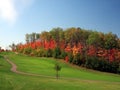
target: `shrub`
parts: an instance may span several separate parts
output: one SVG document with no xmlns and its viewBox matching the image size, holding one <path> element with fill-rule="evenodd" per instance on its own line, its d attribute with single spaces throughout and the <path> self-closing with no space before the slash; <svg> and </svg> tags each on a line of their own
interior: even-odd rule
<svg viewBox="0 0 120 90">
<path fill-rule="evenodd" d="M 117 73 L 120 74 L 120 64 L 119 62 L 119 67 L 117 69 Z"/>
<path fill-rule="evenodd" d="M 73 56 L 72 53 L 68 53 L 69 61 L 71 64 L 73 60 Z"/>
<path fill-rule="evenodd" d="M 112 73 L 117 73 L 119 69 L 119 63 L 114 61 L 115 62 L 112 62 L 110 63 L 111 69 L 110 69 Z"/>
<path fill-rule="evenodd" d="M 45 55 L 47 57 L 52 57 L 53 51 L 51 49 L 47 49 L 49 50 L 46 50 Z"/>
<path fill-rule="evenodd" d="M 36 55 L 36 56 L 40 57 L 44 57 L 45 55 L 45 49 L 43 48 L 38 48 L 35 53 Z"/>
<path fill-rule="evenodd" d="M 98 70 L 99 68 L 99 59 L 97 57 L 91 56 L 92 57 L 87 57 L 85 64 L 86 67 L 92 69 Z"/>
<path fill-rule="evenodd" d="M 61 59 L 65 59 L 65 58 L 67 55 L 67 53 L 63 50 L 61 50 L 61 54 L 60 57 Z"/>
<path fill-rule="evenodd" d="M 82 55 L 79 53 L 78 53 L 73 57 L 73 61 L 71 61 L 75 64 L 80 66 L 81 65 L 85 63 L 83 55 Z"/>
<path fill-rule="evenodd" d="M 56 58 L 60 58 L 61 52 L 60 48 L 58 47 L 56 47 L 53 52 L 53 57 Z"/>
<path fill-rule="evenodd" d="M 32 51 L 32 48 L 30 47 L 26 47 L 23 52 L 25 54 L 30 55 Z"/>
</svg>

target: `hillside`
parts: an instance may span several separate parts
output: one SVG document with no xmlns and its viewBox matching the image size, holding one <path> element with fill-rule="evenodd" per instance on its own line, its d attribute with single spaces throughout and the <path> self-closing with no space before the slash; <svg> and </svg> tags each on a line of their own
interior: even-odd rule
<svg viewBox="0 0 120 90">
<path fill-rule="evenodd" d="M 61 60 L 58 61 L 62 67 L 61 71 L 59 72 L 60 76 L 61 77 L 57 80 L 55 77 L 55 72 L 54 68 L 53 68 L 56 61 L 52 58 L 46 58 L 30 57 L 22 55 L 17 55 L 13 53 L 8 53 L 8 52 L 6 53 L 2 53 L 0 59 L 0 84 L 1 82 L 0 86 L 1 90 L 23 90 L 47 90 L 57 90 L 55 89 L 62 90 L 77 90 L 75 89 L 92 90 L 96 89 L 99 90 L 107 90 L 105 89 L 113 90 L 119 90 L 120 88 L 120 76 L 118 75 L 108 73 L 104 73 L 96 71 L 92 71 L 87 69 L 80 68 L 71 66 L 71 65 L 61 62 Z M 33 73 L 37 75 L 44 75 L 42 76 L 36 76 L 17 74 L 10 71 L 10 65 L 3 57 L 3 55 L 6 55 L 10 60 L 16 64 L 18 69 L 17 70 L 28 73 Z M 54 78 L 48 77 L 43 77 L 46 76 L 51 76 Z"/>
</svg>

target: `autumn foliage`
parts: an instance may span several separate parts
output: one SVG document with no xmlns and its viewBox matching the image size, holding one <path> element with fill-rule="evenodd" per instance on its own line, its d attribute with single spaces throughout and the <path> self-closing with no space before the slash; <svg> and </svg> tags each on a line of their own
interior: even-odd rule
<svg viewBox="0 0 120 90">
<path fill-rule="evenodd" d="M 47 32 L 43 32 L 36 37 L 38 38 L 32 38 L 35 40 L 30 40 L 29 34 L 27 34 L 26 43 L 24 44 L 18 44 L 16 47 L 16 51 L 33 56 L 42 56 L 60 58 L 65 59 L 66 62 L 69 62 L 74 64 L 83 66 L 89 68 L 98 70 L 103 71 L 118 73 L 120 72 L 120 41 L 118 37 L 115 34 L 109 33 L 104 34 L 104 33 L 94 31 L 84 30 L 80 28 L 69 28 L 65 30 L 64 30 L 61 28 L 53 28 L 51 31 Z"/>
</svg>

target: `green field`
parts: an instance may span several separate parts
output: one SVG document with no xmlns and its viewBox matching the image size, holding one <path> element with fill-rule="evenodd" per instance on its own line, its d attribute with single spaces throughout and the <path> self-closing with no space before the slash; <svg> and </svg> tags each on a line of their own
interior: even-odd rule
<svg viewBox="0 0 120 90">
<path fill-rule="evenodd" d="M 120 90 L 120 75 L 114 74 L 106 73 L 90 70 L 83 68 L 82 68 L 68 64 L 67 64 L 62 60 L 58 60 L 51 58 L 47 58 L 33 57 L 22 55 L 17 55 L 13 53 L 8 53 L 1 53 L 0 56 L 0 90 Z M 5 55 L 13 62 L 17 65 L 17 70 L 28 73 L 32 74 L 43 75 L 41 76 L 34 76 L 17 74 L 13 72 L 10 71 L 11 65 L 2 57 Z M 60 72 L 59 71 L 60 77 L 58 80 L 55 77 L 55 73 L 54 66 L 56 62 L 59 62 L 62 68 Z M 45 77 L 47 76 L 52 76 L 50 77 Z"/>
</svg>

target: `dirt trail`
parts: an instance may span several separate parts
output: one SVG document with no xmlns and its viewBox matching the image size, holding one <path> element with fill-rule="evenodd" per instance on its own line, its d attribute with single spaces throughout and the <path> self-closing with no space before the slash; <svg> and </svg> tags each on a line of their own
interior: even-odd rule
<svg viewBox="0 0 120 90">
<path fill-rule="evenodd" d="M 29 76 L 41 76 L 41 77 L 50 78 L 52 79 L 52 78 L 55 79 L 56 77 L 53 76 L 41 75 L 41 74 L 32 74 L 32 73 L 26 73 L 26 72 L 19 71 L 17 70 L 17 65 L 14 63 L 9 59 L 6 56 L 4 56 L 5 60 L 10 64 L 12 65 L 11 69 L 10 69 L 13 72 L 18 74 L 21 74 L 21 75 L 29 75 Z M 87 82 L 87 83 L 93 83 L 93 82 L 96 83 L 96 82 L 105 82 L 105 81 L 101 81 L 101 80 L 83 80 L 83 79 L 78 79 L 78 78 L 60 77 L 60 79 L 64 79 L 65 80 L 66 79 L 66 80 L 79 80 L 83 82 Z M 114 82 L 114 83 L 117 83 L 117 82 Z M 106 81 L 107 82 L 107 81 Z"/>
<path fill-rule="evenodd" d="M 10 64 L 12 65 L 11 70 L 10 68 L 11 71 L 16 73 L 19 74 L 26 75 L 35 76 L 39 76 L 52 78 L 57 78 L 52 76 L 48 76 L 37 74 L 35 74 L 23 72 L 17 70 L 17 65 L 11 61 L 5 56 L 4 55 L 5 60 Z"/>
</svg>

